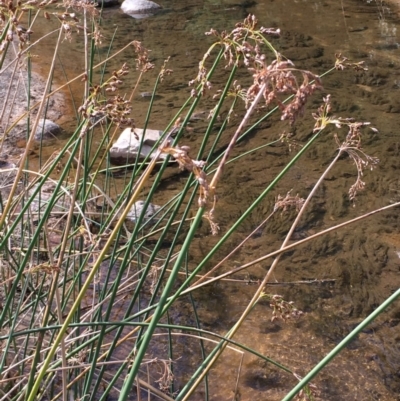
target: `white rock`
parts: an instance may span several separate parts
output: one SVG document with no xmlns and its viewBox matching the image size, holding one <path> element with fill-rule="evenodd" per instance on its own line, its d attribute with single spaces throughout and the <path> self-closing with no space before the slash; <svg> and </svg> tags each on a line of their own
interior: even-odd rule
<svg viewBox="0 0 400 401">
<path fill-rule="evenodd" d="M 142 200 L 136 201 L 130 210 L 127 216 L 127 219 L 133 222 L 136 222 L 142 214 L 145 203 L 145 201 Z M 146 222 L 150 220 L 155 220 L 157 219 L 153 219 L 153 217 L 161 207 L 160 206 L 149 203 L 146 210 L 145 211 L 142 222 Z"/>
<path fill-rule="evenodd" d="M 149 154 L 151 159 L 155 154 L 156 148 L 154 152 L 150 152 L 155 144 L 160 138 L 163 132 L 158 130 L 146 129 L 145 135 L 143 141 L 142 147 L 140 149 L 140 145 L 143 135 L 143 129 L 137 128 L 132 129 L 127 127 L 121 134 L 117 140 L 112 146 L 109 151 L 111 160 L 115 164 L 131 163 L 135 161 L 137 157 L 141 160 L 144 160 Z M 161 153 L 160 159 L 165 159 L 166 155 Z"/>
<path fill-rule="evenodd" d="M 127 14 L 135 18 L 140 18 L 144 16 L 150 15 L 157 11 L 157 10 L 161 9 L 161 6 L 149 0 L 125 0 L 121 6 L 122 11 Z"/>
</svg>

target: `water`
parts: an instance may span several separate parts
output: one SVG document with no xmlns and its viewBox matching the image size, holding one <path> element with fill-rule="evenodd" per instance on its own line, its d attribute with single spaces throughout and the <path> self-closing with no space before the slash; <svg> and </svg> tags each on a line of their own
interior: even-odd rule
<svg viewBox="0 0 400 401">
<path fill-rule="evenodd" d="M 282 37 L 274 42 L 281 52 L 299 67 L 321 74 L 333 65 L 336 53 L 341 53 L 353 62 L 366 61 L 367 72 L 337 71 L 323 79 L 324 92 L 316 95 L 308 106 L 305 118 L 297 123 L 294 129 L 295 139 L 302 144 L 310 135 L 314 123 L 309 114 L 321 104 L 322 95 L 331 94 L 335 114 L 370 122 L 379 129 L 379 135 L 371 132 L 364 137 L 363 146 L 368 153 L 380 159 L 378 169 L 365 172 L 366 190 L 358 195 L 354 208 L 346 193 L 357 175 L 352 162 L 343 158 L 330 174 L 312 202 L 311 210 L 296 233 L 298 237 L 307 236 L 330 226 L 400 199 L 398 171 L 400 148 L 398 129 L 400 125 L 400 11 L 395 2 L 344 0 L 311 1 L 289 0 L 249 2 L 240 4 L 236 1 L 173 1 L 164 2 L 165 11 L 149 19 L 135 20 L 114 9 L 104 11 L 104 44 L 115 33 L 115 49 L 135 39 L 151 50 L 151 59 L 158 68 L 167 57 L 171 57 L 168 67 L 175 72 L 162 83 L 150 122 L 150 128 L 161 129 L 175 114 L 190 92 L 187 82 L 195 77 L 199 59 L 210 43 L 203 33 L 211 28 L 230 29 L 249 13 L 255 14 L 263 26 L 281 28 Z M 285 284 L 268 287 L 268 292 L 281 294 L 306 313 L 302 318 L 293 322 L 271 321 L 271 311 L 266 301 L 258 304 L 235 338 L 304 375 L 370 312 L 399 287 L 400 243 L 398 210 L 392 210 L 351 227 L 323 237 L 284 255 L 274 276 L 275 282 Z M 399 400 L 400 388 L 400 311 L 398 303 L 366 330 L 318 376 L 315 382 L 324 400 Z M 227 350 L 210 375 L 210 400 L 280 400 L 296 380 L 247 354 L 242 361 L 240 354 Z M 286 144 L 278 144 L 266 151 L 256 152 L 226 170 L 219 192 L 220 199 L 216 215 L 223 234 L 292 156 Z M 224 334 L 239 317 L 255 290 L 257 281 L 264 277 L 270 262 L 266 261 L 234 276 L 237 282 L 222 282 L 196 292 L 194 298 L 203 328 Z M 335 145 L 331 132 L 326 134 L 288 175 L 229 242 L 225 249 L 231 250 L 273 209 L 274 197 L 291 191 L 305 197 L 334 155 Z M 279 247 L 293 219 L 293 214 L 276 214 L 270 223 L 251 238 L 224 268 L 230 268 L 257 258 Z M 184 385 L 184 378 L 200 360 L 198 343 L 186 338 L 178 338 L 176 345 L 176 374 L 178 387 Z M 275 121 L 265 124 L 247 141 L 240 144 L 234 151 L 236 155 L 274 139 L 289 126 Z M 138 95 L 151 90 L 156 71 L 145 77 L 138 89 L 133 116 L 138 127 L 144 123 L 148 100 Z M 82 72 L 73 58 L 82 55 L 82 46 L 75 39 L 72 44 L 64 43 L 61 60 L 68 77 Z M 195 265 L 217 239 L 208 235 L 206 226 L 200 246 L 192 248 L 191 267 Z M 193 316 L 186 299 L 176 306 L 175 323 L 193 324 Z M 183 139 L 194 149 L 200 145 L 203 124 L 200 120 Z M 173 183 L 167 181 L 156 196 L 155 203 L 163 204 L 174 190 Z M 126 51 L 107 68 L 110 72 L 126 61 L 133 67 L 134 51 Z M 81 90 L 76 83 L 72 88 L 76 101 Z M 202 388 L 191 399 L 203 399 Z M 307 284 L 307 280 L 327 280 Z M 135 85 L 126 81 L 126 87 Z"/>
</svg>

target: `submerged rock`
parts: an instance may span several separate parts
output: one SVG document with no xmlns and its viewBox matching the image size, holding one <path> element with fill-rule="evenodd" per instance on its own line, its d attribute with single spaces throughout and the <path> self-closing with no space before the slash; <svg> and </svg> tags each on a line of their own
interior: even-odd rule
<svg viewBox="0 0 400 401">
<path fill-rule="evenodd" d="M 152 152 L 153 147 L 161 137 L 163 131 L 148 129 L 147 128 L 143 139 L 143 129 L 137 128 L 127 128 L 122 132 L 120 136 L 110 149 L 109 153 L 111 161 L 116 164 L 133 163 L 136 159 L 143 160 L 148 156 L 153 159 L 156 150 Z M 160 159 L 165 159 L 166 155 L 161 153 Z"/>
<path fill-rule="evenodd" d="M 43 119 L 39 120 L 38 126 L 35 133 L 34 139 L 37 141 L 48 140 L 57 138 L 62 132 L 62 130 L 60 126 L 48 119 Z"/>
<path fill-rule="evenodd" d="M 145 205 L 145 201 L 142 200 L 136 201 L 130 210 L 127 216 L 127 219 L 131 221 L 136 223 L 143 211 Z M 156 220 L 153 216 L 160 210 L 161 206 L 155 205 L 151 203 L 149 203 L 144 213 L 143 219 L 143 223 L 152 220 L 155 224 Z"/>
<path fill-rule="evenodd" d="M 152 15 L 156 12 L 161 9 L 161 6 L 149 0 L 125 0 L 121 6 L 121 10 L 125 13 L 135 18 L 141 18 Z"/>
<path fill-rule="evenodd" d="M 27 139 L 30 133 L 27 130 L 27 117 L 21 120 L 21 116 L 26 115 L 27 101 L 27 96 L 26 89 L 28 86 L 28 77 L 23 74 L 23 78 L 13 74 L 14 69 L 5 67 L 2 71 L 0 82 L 0 97 L 1 103 L 0 108 L 4 108 L 4 112 L 1 120 L 0 129 L 0 137 L 3 136 L 3 153 L 10 155 L 19 155 L 21 152 L 17 142 Z M 63 92 L 60 91 L 53 94 L 46 102 L 47 107 L 45 116 L 41 114 L 41 118 L 45 117 L 52 121 L 56 121 L 65 120 L 66 116 L 70 115 L 69 107 Z M 29 80 L 29 96 L 32 102 L 42 98 L 46 85 L 46 80 L 36 72 L 32 71 Z M 5 52 L 4 66 L 13 64 L 14 57 L 11 51 Z M 29 116 L 31 128 L 37 114 L 38 108 L 33 108 Z M 18 120 L 19 122 L 15 125 Z"/>
<path fill-rule="evenodd" d="M 64 134 L 64 130 L 60 126 L 49 119 L 40 119 L 37 128 L 33 135 L 34 141 L 30 144 L 29 151 L 33 152 L 40 146 L 48 146 L 54 143 L 54 141 Z M 5 149 L 4 154 L 13 155 L 20 153 L 20 149 L 26 148 L 28 139 L 32 132 L 33 120 L 29 126 L 24 122 L 17 124 L 9 133 L 5 139 Z M 2 134 L 0 126 L 0 136 Z"/>
<path fill-rule="evenodd" d="M 33 220 L 37 221 L 39 217 L 39 213 L 43 213 L 46 208 L 54 195 L 56 187 L 56 184 L 52 182 L 47 182 L 41 186 L 41 187 L 37 184 L 32 187 L 28 192 L 28 196 L 31 198 L 33 195 L 33 199 L 30 206 L 30 209 L 33 216 Z M 51 213 L 56 213 L 57 215 L 61 215 L 67 213 L 70 208 L 70 196 L 60 191 L 60 195 L 51 210 Z M 40 187 L 40 191 L 36 194 L 38 187 Z"/>
</svg>

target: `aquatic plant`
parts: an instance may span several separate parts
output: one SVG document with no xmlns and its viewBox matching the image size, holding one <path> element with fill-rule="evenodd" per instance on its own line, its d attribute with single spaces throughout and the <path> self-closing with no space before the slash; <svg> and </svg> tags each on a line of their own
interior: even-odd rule
<svg viewBox="0 0 400 401">
<path fill-rule="evenodd" d="M 200 62 L 198 75 L 189 83 L 194 89 L 177 114 L 166 126 L 160 139 L 153 147 L 155 157 L 116 167 L 111 165 L 108 150 L 122 126 L 133 126 L 132 102 L 139 83 L 145 74 L 154 68 L 147 50 L 137 40 L 114 52 L 95 65 L 95 54 L 101 40 L 99 13 L 91 3 L 72 1 L 31 1 L 0 2 L 0 14 L 3 28 L 0 37 L 2 74 L 9 68 L 19 71 L 19 60 L 41 44 L 29 42 L 37 18 L 55 19 L 60 26 L 48 34 L 57 36 L 48 80 L 43 88 L 41 101 L 33 105 L 27 96 L 26 112 L 2 121 L 3 141 L 8 140 L 17 124 L 26 118 L 26 146 L 17 166 L 8 170 L 14 174 L 1 198 L 0 237 L 1 260 L 0 319 L 0 398 L 13 400 L 100 399 L 115 397 L 122 401 L 130 398 L 135 388 L 138 401 L 144 392 L 165 400 L 186 400 L 204 383 L 206 400 L 213 397 L 208 392 L 208 374 L 226 348 L 254 355 L 301 382 L 285 399 L 290 399 L 298 393 L 306 400 L 318 394 L 308 375 L 303 379 L 292 369 L 232 339 L 254 308 L 267 297 L 273 319 L 302 315 L 292 302 L 265 289 L 280 259 L 286 251 L 378 212 L 374 211 L 290 244 L 292 235 L 319 187 L 333 167 L 347 154 L 354 163 L 357 171 L 356 182 L 349 188 L 349 199 L 354 202 L 357 193 L 365 187 L 363 176 L 365 168 L 372 168 L 379 162 L 362 149 L 362 129 L 370 123 L 332 116 L 329 96 L 324 97 L 321 107 L 313 114 L 315 121 L 312 137 L 292 150 L 293 157 L 265 187 L 254 201 L 228 229 L 221 229 L 220 216 L 224 174 L 231 163 L 242 162 L 251 151 L 232 158 L 233 150 L 267 119 L 277 114 L 292 125 L 306 112 L 307 100 L 322 88 L 322 76 L 346 68 L 364 69 L 361 63 L 351 64 L 339 54 L 333 68 L 321 75 L 299 68 L 279 53 L 269 38 L 280 34 L 278 29 L 259 28 L 256 18 L 250 15 L 230 32 L 211 30 L 207 34 L 215 40 Z M 85 71 L 64 85 L 81 79 L 83 100 L 76 112 L 76 128 L 58 150 L 35 170 L 31 168 L 30 156 L 40 118 L 46 115 L 47 101 L 64 87 L 52 89 L 52 76 L 63 39 L 71 40 L 76 31 L 83 31 Z M 290 193 L 276 198 L 267 218 L 231 252 L 224 245 L 302 156 L 311 149 L 331 125 L 349 131 L 342 137 L 338 132 L 332 140 L 338 150 L 305 200 Z M 192 293 L 271 257 L 275 259 L 259 282 L 246 308 L 225 335 L 204 328 Z M 253 233 L 268 224 L 273 215 L 294 211 L 296 217 L 280 248 L 246 264 L 221 272 L 222 264 L 240 250 Z M 146 219 L 146 209 L 156 195 L 168 168 L 187 172 L 178 192 L 160 209 L 154 219 Z M 210 106 L 209 93 L 214 95 L 208 122 L 200 148 L 194 149 L 186 145 L 185 130 L 199 103 Z M 130 47 L 136 54 L 136 83 L 130 93 L 124 93 L 124 79 L 133 71 L 125 62 L 108 77 L 104 68 L 99 77 L 94 73 Z M 145 129 L 152 112 L 153 102 L 160 83 L 171 72 L 166 59 L 155 81 Z M 193 309 L 193 322 L 177 324 L 172 317 L 183 304 Z M 194 339 L 199 346 L 198 356 L 179 351 L 179 340 Z M 145 194 L 146 202 L 132 227 L 126 219 L 135 203 Z M 207 231 L 219 237 L 214 245 L 205 246 L 202 221 L 209 225 Z M 191 261 L 191 249 L 201 246 L 206 247 L 206 254 L 198 260 Z M 187 358 L 194 369 L 186 375 L 178 365 Z M 262 146 L 291 141 L 287 133 Z M 123 171 L 124 183 L 118 186 L 114 173 Z M 18 45 L 15 54 L 8 60 L 15 37 Z M 232 122 L 233 113 L 242 113 L 239 124 Z M 379 312 L 399 296 L 398 292 L 388 299 Z M 11 108 L 11 85 L 4 102 Z M 218 253 L 226 255 L 213 266 Z M 27 57 L 28 72 L 34 59 Z M 28 24 L 21 27 L 26 12 Z M 397 202 L 380 210 L 396 207 Z M 163 162 L 160 154 L 169 155 Z M 32 82 L 28 73 L 28 88 Z"/>
</svg>

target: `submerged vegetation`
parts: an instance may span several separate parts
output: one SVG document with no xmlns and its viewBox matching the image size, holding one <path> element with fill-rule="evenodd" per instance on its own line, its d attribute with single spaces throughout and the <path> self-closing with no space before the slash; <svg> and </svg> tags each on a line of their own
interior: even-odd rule
<svg viewBox="0 0 400 401">
<path fill-rule="evenodd" d="M 369 318 L 356 327 L 304 380 L 296 371 L 296 366 L 287 366 L 258 352 L 256 348 L 233 339 L 257 304 L 266 303 L 270 306 L 268 320 L 308 319 L 291 301 L 266 289 L 285 252 L 381 211 L 398 206 L 398 202 L 352 219 L 297 241 L 291 239 L 325 179 L 337 163 L 353 162 L 356 177 L 346 196 L 356 205 L 357 195 L 365 188 L 364 171 L 373 169 L 380 161 L 363 148 L 363 139 L 376 132 L 371 123 L 333 115 L 330 95 L 323 93 L 323 76 L 345 69 L 365 70 L 363 63 L 353 63 L 338 53 L 330 70 L 320 74 L 299 68 L 279 52 L 279 30 L 260 27 L 256 18 L 250 15 L 230 32 L 211 29 L 207 34 L 213 43 L 204 56 L 199 55 L 198 75 L 190 82 L 191 93 L 175 117 L 163 127 L 163 134 L 148 157 L 117 167 L 110 163 L 109 150 L 122 128 L 134 127 L 135 117 L 133 105 L 138 86 L 145 74 L 154 69 L 149 52 L 137 39 L 113 53 L 111 44 L 106 58 L 96 61 L 101 43 L 101 13 L 89 2 L 67 0 L 0 2 L 1 34 L 0 75 L 12 71 L 12 78 L 27 90 L 25 110 L 19 109 L 12 84 L 5 95 L 1 128 L 3 156 L 16 128 L 22 124 L 26 127 L 25 146 L 16 166 L 8 165 L 2 171 L 0 231 L 0 400 L 71 400 L 142 399 L 187 400 L 197 392 L 207 399 L 215 399 L 208 389 L 210 371 L 227 348 L 240 353 L 249 353 L 284 373 L 285 399 L 311 400 L 323 395 L 323 390 L 309 381 L 373 319 L 400 295 L 398 290 Z M 276 177 L 267 177 L 259 195 L 229 228 L 221 228 L 220 215 L 224 203 L 222 187 L 231 163 L 242 163 L 246 169 L 246 156 L 257 149 L 232 157 L 237 144 L 250 138 L 267 119 L 286 121 L 290 129 L 304 113 L 312 114 L 316 122 L 306 143 L 295 142 L 289 133 L 278 135 L 267 147 L 277 142 L 286 143 L 293 156 Z M 272 257 L 263 279 L 257 281 L 247 305 L 229 328 L 205 328 L 193 297 L 194 293 Z M 272 190 L 308 150 L 316 146 L 323 135 L 330 135 L 335 152 L 305 198 L 290 192 L 274 199 L 274 205 L 239 244 L 226 246 L 244 222 L 257 212 L 261 202 L 272 195 Z M 46 118 L 51 99 L 76 81 L 81 81 L 83 99 L 76 111 L 75 130 L 52 155 L 35 169 L 31 167 L 30 154 L 35 143 L 41 153 L 42 142 L 34 138 L 41 119 Z M 294 218 L 280 248 L 234 268 L 229 263 L 246 241 L 267 225 L 274 214 L 287 214 Z M 41 39 L 31 42 L 30 36 L 40 18 L 58 21 L 59 27 L 47 35 L 55 37 L 53 58 L 40 100 L 31 98 L 33 52 L 39 52 Z M 52 80 L 56 60 L 64 42 L 78 34 L 84 45 L 83 72 L 55 90 Z M 198 107 L 204 104 L 210 111 L 200 148 L 188 147 L 185 134 Z M 157 194 L 163 179 L 171 169 L 183 179 L 176 179 L 177 190 L 171 193 L 170 199 L 150 217 L 146 213 Z M 156 78 L 144 130 L 147 126 L 159 85 L 171 72 L 166 60 Z M 135 67 L 124 62 L 110 74 L 106 72 L 108 63 L 116 63 L 117 55 L 132 49 L 135 53 Z M 181 308 L 193 308 L 192 318 L 182 324 L 177 317 Z M 309 98 L 319 95 L 321 106 L 316 110 L 307 109 Z M 143 207 L 135 215 L 134 224 L 127 217 L 140 199 Z M 136 77 L 136 84 L 128 89 L 124 81 L 129 74 Z M 192 251 L 201 247 L 203 256 L 194 260 Z M 211 234 L 218 239 L 212 243 L 202 241 Z"/>
</svg>

